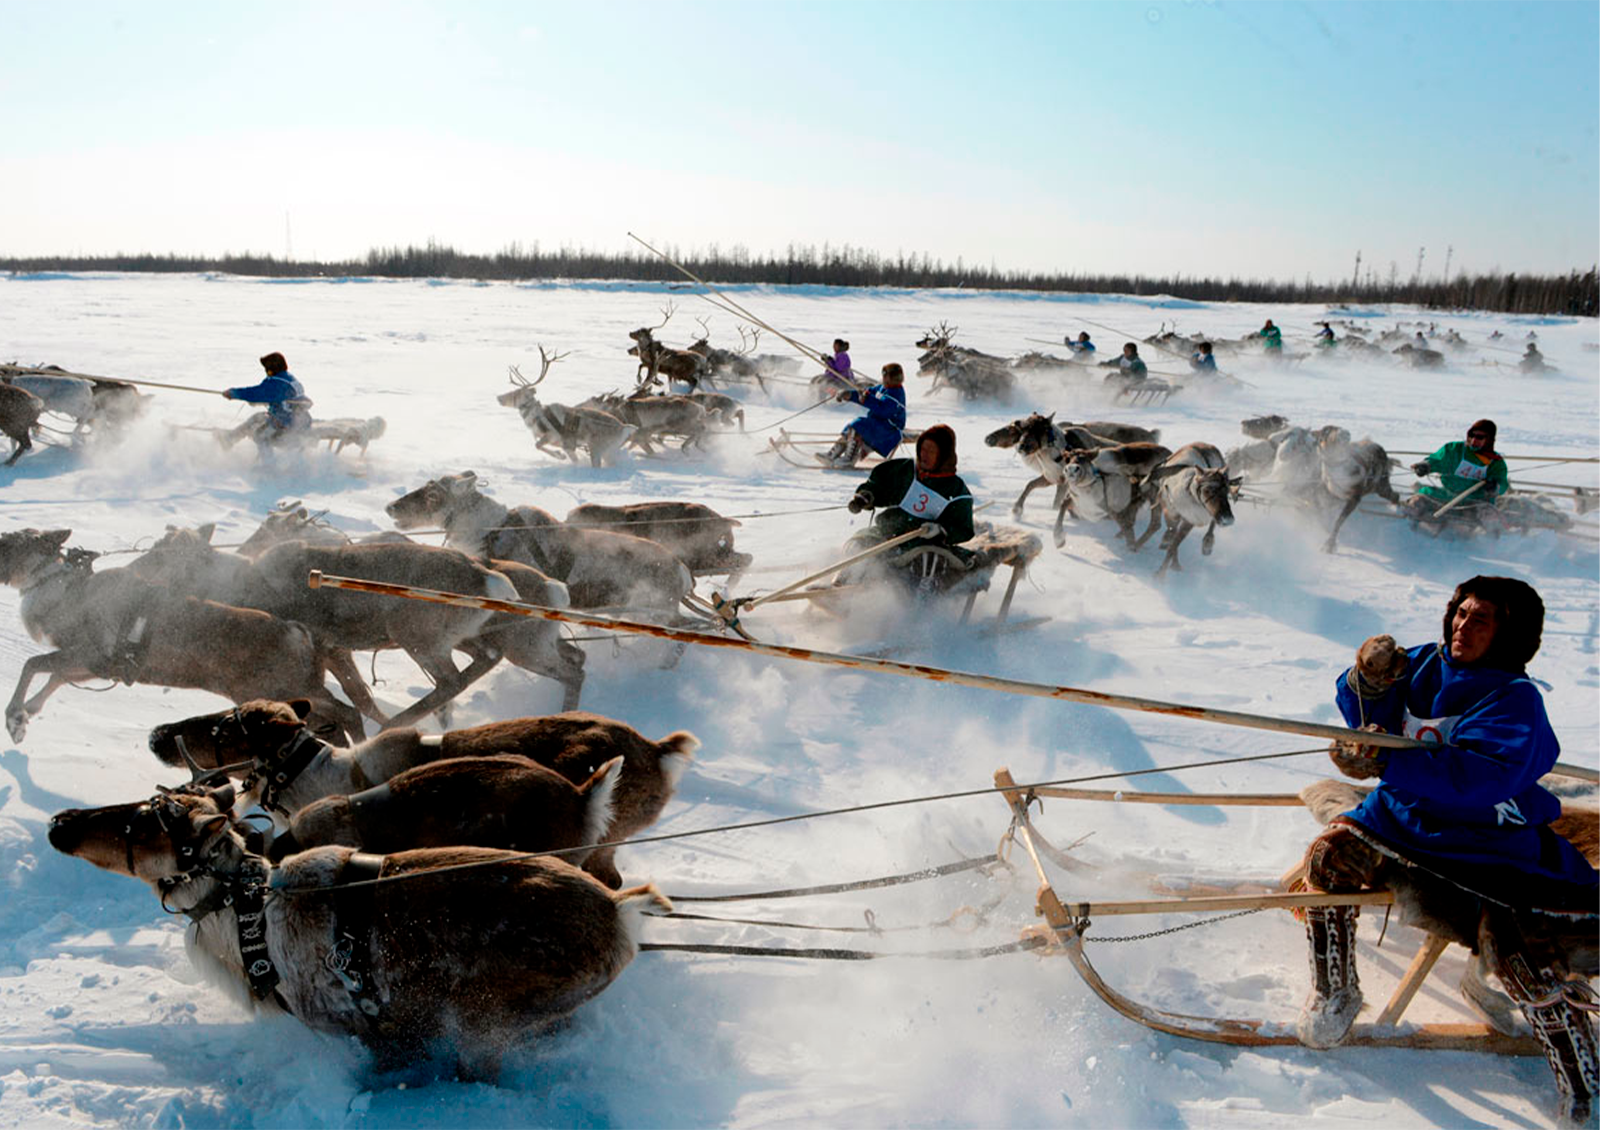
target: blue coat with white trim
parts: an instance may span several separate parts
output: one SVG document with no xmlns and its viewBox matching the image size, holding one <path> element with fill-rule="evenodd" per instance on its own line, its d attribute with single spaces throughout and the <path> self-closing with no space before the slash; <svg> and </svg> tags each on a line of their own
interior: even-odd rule
<svg viewBox="0 0 1600 1130">
<path fill-rule="evenodd" d="M 1350 687 L 1349 669 L 1337 681 L 1337 704 L 1350 727 L 1374 722 L 1389 734 L 1407 733 L 1440 743 L 1428 750 L 1391 750 L 1379 786 L 1346 816 L 1419 863 L 1506 865 L 1535 875 L 1588 885 L 1597 883 L 1596 872 L 1570 843 L 1547 828 L 1560 813 L 1560 801 L 1536 782 L 1556 764 L 1560 750 L 1537 687 L 1522 673 L 1460 665 L 1451 660 L 1442 644 L 1432 643 L 1408 649 L 1408 674 L 1382 695 L 1364 698 Z"/>
<path fill-rule="evenodd" d="M 882 384 L 847 394 L 846 399 L 863 405 L 867 410 L 867 415 L 859 418 L 847 426 L 846 430 L 854 430 L 868 447 L 880 455 L 886 456 L 896 448 L 901 440 L 906 421 L 906 394 L 902 386 L 892 388 Z"/>
</svg>

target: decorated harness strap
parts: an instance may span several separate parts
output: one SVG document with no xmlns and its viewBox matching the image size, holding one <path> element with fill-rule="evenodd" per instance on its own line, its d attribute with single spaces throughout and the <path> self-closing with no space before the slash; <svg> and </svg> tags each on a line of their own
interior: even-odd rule
<svg viewBox="0 0 1600 1130">
<path fill-rule="evenodd" d="M 327 743 L 313 736 L 308 730 L 303 729 L 288 743 L 279 749 L 270 761 L 254 775 L 260 782 L 260 803 L 265 810 L 288 815 L 280 800 L 282 792 L 288 788 L 319 754 L 332 749 Z"/>
<path fill-rule="evenodd" d="M 371 934 L 374 917 L 376 881 L 381 875 L 384 856 L 354 851 L 347 859 L 336 882 L 338 889 L 334 896 L 335 917 L 332 946 L 324 960 L 324 965 L 343 985 L 357 1011 L 366 1019 L 375 1020 L 383 1011 L 372 973 Z"/>
<path fill-rule="evenodd" d="M 273 995 L 281 977 L 268 951 L 264 906 L 270 869 L 265 860 L 254 857 L 247 859 L 238 877 L 229 885 L 224 904 L 231 903 L 235 912 L 240 953 L 245 975 L 254 999 L 263 1000 Z"/>
</svg>

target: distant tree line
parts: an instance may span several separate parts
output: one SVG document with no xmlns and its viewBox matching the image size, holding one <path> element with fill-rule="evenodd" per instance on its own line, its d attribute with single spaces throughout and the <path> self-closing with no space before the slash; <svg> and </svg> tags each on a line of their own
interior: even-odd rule
<svg viewBox="0 0 1600 1130">
<path fill-rule="evenodd" d="M 1386 281 L 1372 273 L 1338 283 L 1175 275 L 1169 277 L 1013 271 L 944 261 L 926 255 L 886 255 L 848 245 L 794 246 L 779 253 L 754 254 L 741 245 L 724 250 L 715 244 L 704 250 L 667 249 L 667 253 L 703 279 L 722 284 L 816 285 L 846 287 L 956 288 L 1171 296 L 1199 301 L 1346 304 L 1404 303 L 1418 306 L 1530 314 L 1596 315 L 1600 310 L 1596 268 L 1561 275 L 1459 274 L 1449 278 L 1399 280 L 1392 266 Z M 0 271 L 221 272 L 249 276 L 282 277 L 364 276 L 504 280 L 592 279 L 682 283 L 684 277 L 667 263 L 642 252 L 607 253 L 563 246 L 553 251 L 513 244 L 493 255 L 468 254 L 431 241 L 423 246 L 374 248 L 361 260 L 322 262 L 279 259 L 269 255 L 227 255 L 211 258 L 155 254 L 0 258 Z"/>
</svg>

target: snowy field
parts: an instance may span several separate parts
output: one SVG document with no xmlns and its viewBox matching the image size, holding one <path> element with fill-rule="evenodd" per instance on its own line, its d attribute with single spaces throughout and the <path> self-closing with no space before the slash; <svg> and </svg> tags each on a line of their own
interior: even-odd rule
<svg viewBox="0 0 1600 1130">
<path fill-rule="evenodd" d="M 0 1124 L 29 1126 L 1275 1126 L 1280 1124 L 1546 1127 L 1553 1090 L 1544 1062 L 1455 1053 L 1227 1049 L 1154 1034 L 1109 1012 L 1063 962 L 1021 953 L 975 961 L 837 963 L 645 953 L 560 1033 L 519 1049 L 499 1086 L 371 1080 L 359 1048 L 285 1020 L 253 1020 L 199 980 L 184 954 L 182 930 L 145 885 L 55 853 L 44 836 L 52 811 L 140 799 L 183 778 L 145 751 L 150 726 L 225 705 L 203 693 L 120 686 L 60 690 L 19 743 L 0 744 Z M 832 559 L 865 516 L 799 512 L 846 501 L 855 477 L 796 468 L 760 452 L 771 432 L 722 436 L 703 460 L 629 458 L 600 471 L 543 457 L 515 413 L 493 403 L 511 365 L 538 372 L 538 345 L 569 352 L 540 390 L 560 402 L 632 383 L 626 331 L 659 322 L 660 287 L 57 275 L 0 279 L 0 359 L 221 389 L 258 380 L 257 355 L 282 350 L 323 416 L 386 417 L 389 429 L 363 462 L 349 453 L 258 465 L 249 444 L 222 453 L 207 434 L 168 425 L 233 425 L 245 409 L 217 398 L 165 391 L 122 443 L 38 451 L 0 474 L 2 527 L 72 528 L 71 544 L 106 552 L 145 545 L 168 525 L 218 522 L 217 543 L 239 542 L 279 500 L 299 499 L 354 535 L 387 528 L 383 505 L 432 476 L 471 468 L 499 501 L 564 512 L 582 500 L 693 499 L 745 518 L 737 543 L 757 564 L 740 591 L 774 588 Z M 1600 727 L 1600 537 L 1589 531 L 1451 542 L 1358 512 L 1329 557 L 1313 516 L 1242 503 L 1208 559 L 1191 536 L 1179 572 L 1157 583 L 1155 545 L 1133 557 L 1111 541 L 1111 523 L 1069 525 L 1065 548 L 1050 546 L 1048 494 L 1036 491 L 1023 522 L 1047 547 L 1018 592 L 1012 617 L 1050 617 L 1032 631 L 975 639 L 944 606 L 913 613 L 886 600 L 843 621 L 782 603 L 749 615 L 760 639 L 852 651 L 897 644 L 901 658 L 1022 679 L 1335 724 L 1331 684 L 1365 636 L 1390 631 L 1405 645 L 1435 639 L 1451 587 L 1478 572 L 1531 581 L 1549 607 L 1544 646 L 1533 666 L 1568 762 L 1594 767 Z M 658 737 L 686 727 L 704 744 L 657 830 L 673 832 L 987 785 L 999 766 L 1034 781 L 1309 748 L 1312 740 L 691 648 L 671 671 L 659 641 L 590 642 L 584 705 Z M 1160 427 L 1164 443 L 1240 444 L 1239 420 L 1271 411 L 1310 427 L 1334 422 L 1401 452 L 1431 451 L 1483 415 L 1497 420 L 1501 453 L 1593 458 L 1600 440 L 1595 322 L 1392 310 L 1355 311 L 1375 329 L 1420 317 L 1460 331 L 1473 346 L 1436 374 L 1312 359 L 1291 368 L 1222 360 L 1254 388 L 1185 391 L 1160 408 L 1114 409 L 1094 386 L 1030 376 L 1015 406 L 969 405 L 910 377 L 910 425 L 953 424 L 964 477 L 1000 524 L 1028 475 L 1012 453 L 982 446 L 985 433 L 1030 409 Z M 813 346 L 844 336 L 862 373 L 896 360 L 915 372 L 915 339 L 942 320 L 960 328 L 957 343 L 1009 355 L 1087 328 L 1105 355 L 1163 323 L 1228 339 L 1275 319 L 1300 352 L 1327 309 L 971 292 L 831 292 L 756 288 L 737 296 L 765 320 Z M 726 893 L 866 879 L 992 851 L 1009 823 L 1003 802 L 989 795 L 623 849 L 623 875 L 678 895 Z M 1036 817 L 1042 832 L 1109 875 L 1092 883 L 1054 871 L 1062 897 L 1146 898 L 1144 875 L 1277 877 L 1317 830 L 1302 809 L 1123 806 L 1055 801 Z M 974 906 L 982 921 L 878 935 L 651 921 L 647 939 L 915 951 L 1007 943 L 1034 920 L 1034 882 L 1020 850 L 1017 871 L 712 912 L 788 923 L 922 927 Z M 1308 986 L 1302 928 L 1276 911 L 1143 942 L 1091 948 L 1102 974 L 1130 996 L 1180 1012 L 1291 1021 Z M 1333 772 L 1324 755 L 1135 777 L 1129 789 L 1289 792 Z M 497 670 L 461 698 L 455 726 L 558 710 L 559 689 L 516 669 Z M 1359 958 L 1372 1018 L 1421 938 L 1369 911 L 1361 920 Z M 663 338 L 684 345 L 707 315 L 714 345 L 737 346 L 735 319 L 683 291 Z M 24 658 L 44 650 L 21 630 L 16 590 L 0 588 L 0 684 L 8 691 Z M 1472 1020 L 1453 990 L 1461 954 L 1448 954 L 1407 1018 Z M 807 405 L 809 390 L 796 383 L 746 397 L 752 431 Z M 424 692 L 422 673 L 385 652 L 377 695 L 391 706 Z M 1511 463 L 1512 478 L 1596 486 L 1596 466 Z M 1513 367 L 1529 329 L 1559 374 L 1524 378 Z M 1133 934 L 1189 920 L 1108 917 L 1089 936 Z M 830 405 L 788 426 L 835 432 L 852 414 Z M 1157 372 L 1183 366 L 1144 349 Z M 975 609 L 994 612 L 999 585 Z"/>
</svg>

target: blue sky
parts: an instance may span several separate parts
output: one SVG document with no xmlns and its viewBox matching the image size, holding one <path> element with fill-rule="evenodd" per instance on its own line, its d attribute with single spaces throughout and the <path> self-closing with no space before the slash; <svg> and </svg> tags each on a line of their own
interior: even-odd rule
<svg viewBox="0 0 1600 1130">
<path fill-rule="evenodd" d="M 1024 269 L 1328 278 L 1348 276 L 1357 250 L 1382 275 L 1410 276 L 1425 245 L 1424 275 L 1453 270 L 1565 271 L 1600 259 L 1600 8 L 1596 3 L 1250 3 L 1159 0 L 1125 3 L 324 3 L 0 2 L 0 137 L 0 254 L 252 251 L 331 259 L 430 238 L 476 252 L 535 242 L 622 250 L 627 229 L 678 247 L 844 244 Z"/>
</svg>

